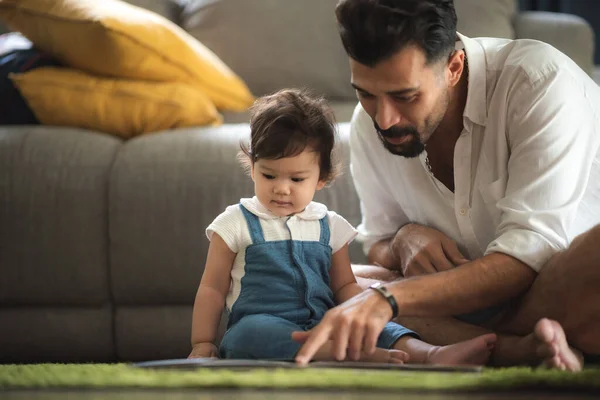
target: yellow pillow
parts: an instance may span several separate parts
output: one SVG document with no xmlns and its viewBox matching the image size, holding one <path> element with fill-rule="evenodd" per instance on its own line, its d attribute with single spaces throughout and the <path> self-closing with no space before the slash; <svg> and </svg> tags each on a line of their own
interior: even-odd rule
<svg viewBox="0 0 600 400">
<path fill-rule="evenodd" d="M 70 126 L 90 129 L 108 133 L 126 138 L 150 132 L 175 128 L 221 123 L 221 118 L 210 99 L 196 89 L 184 83 L 165 83 L 123 80 L 108 78 L 98 78 L 79 71 L 53 67 L 43 67 L 21 74 L 10 74 L 9 76 L 39 121 L 46 125 Z"/>
<path fill-rule="evenodd" d="M 99 75 L 122 78 L 156 81 L 172 81 L 185 82 L 198 87 L 213 101 L 217 108 L 238 111 L 244 110 L 253 103 L 253 98 L 243 81 L 226 66 L 216 55 L 181 28 L 159 15 L 118 0 L 0 0 L 0 17 L 11 29 L 19 31 L 32 41 L 36 47 L 54 56 L 70 67 Z"/>
</svg>

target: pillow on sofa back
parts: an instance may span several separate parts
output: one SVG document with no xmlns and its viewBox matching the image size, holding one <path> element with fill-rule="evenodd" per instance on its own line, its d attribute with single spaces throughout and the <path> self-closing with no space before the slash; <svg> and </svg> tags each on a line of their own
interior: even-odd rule
<svg viewBox="0 0 600 400">
<path fill-rule="evenodd" d="M 181 24 L 184 29 L 211 49 L 244 80 L 254 94 L 263 95 L 285 87 L 308 87 L 329 97 L 356 100 L 355 93 L 351 86 L 348 60 L 340 41 L 334 11 L 337 0 L 198 0 L 189 2 L 182 13 Z"/>
<path fill-rule="evenodd" d="M 80 71 L 64 68 L 45 67 L 21 74 L 13 74 L 9 76 L 18 89 L 37 118 L 43 125 L 68 126 L 90 129 L 107 133 L 126 138 L 157 131 L 186 127 L 221 123 L 221 119 L 212 102 L 198 90 L 185 83 L 177 82 L 151 82 L 95 77 Z"/>
<path fill-rule="evenodd" d="M 184 82 L 198 87 L 213 101 L 218 109 L 243 110 L 251 104 L 253 99 L 245 84 L 212 52 L 177 26 L 159 15 L 117 0 L 0 0 L 0 18 L 13 29 L 21 32 L 42 50 L 51 54 L 68 66 L 98 75 L 144 80 Z"/>
</svg>

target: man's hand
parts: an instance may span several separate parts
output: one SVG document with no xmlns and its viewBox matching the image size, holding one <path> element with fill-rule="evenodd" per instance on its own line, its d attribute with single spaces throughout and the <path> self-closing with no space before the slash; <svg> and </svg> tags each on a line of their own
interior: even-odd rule
<svg viewBox="0 0 600 400">
<path fill-rule="evenodd" d="M 208 342 L 206 343 L 199 343 L 195 344 L 191 352 L 187 358 L 218 358 L 218 351 L 216 347 L 213 343 Z"/>
<path fill-rule="evenodd" d="M 304 343 L 296 356 L 296 361 L 300 364 L 307 364 L 321 347 L 329 340 L 333 341 L 332 350 L 332 356 L 339 361 L 349 358 L 355 360 L 359 359 L 361 351 L 371 355 L 375 351 L 378 338 L 385 326 L 392 316 L 392 309 L 383 297 L 371 290 L 367 290 L 353 297 L 340 305 L 329 310 L 318 325 L 306 332 L 302 331 L 293 332 L 292 336 L 293 340 Z"/>
<path fill-rule="evenodd" d="M 427 227 L 415 224 L 408 224 L 400 229 L 390 243 L 391 250 L 393 254 L 401 263 L 401 270 L 405 278 L 421 275 L 444 271 L 469 262 L 460 252 L 457 247 L 456 242 L 437 230 Z"/>
</svg>

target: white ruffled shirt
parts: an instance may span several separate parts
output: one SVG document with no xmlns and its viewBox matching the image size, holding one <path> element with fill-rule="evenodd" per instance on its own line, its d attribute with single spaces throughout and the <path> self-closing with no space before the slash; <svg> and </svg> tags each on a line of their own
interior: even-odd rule
<svg viewBox="0 0 600 400">
<path fill-rule="evenodd" d="M 292 240 L 305 241 L 320 241 L 320 223 L 305 223 L 317 221 L 326 216 L 329 222 L 330 234 L 330 240 L 329 244 L 333 255 L 357 236 L 357 230 L 341 216 L 333 211 L 329 211 L 325 205 L 313 201 L 301 212 L 291 216 L 281 217 L 274 214 L 261 204 L 256 197 L 240 199 L 240 203 L 249 211 L 258 217 L 266 241 Z M 214 233 L 218 234 L 236 255 L 231 274 L 232 279 L 229 293 L 226 302 L 229 311 L 239 296 L 241 288 L 241 280 L 245 274 L 245 250 L 252 242 L 246 220 L 238 204 L 227 207 L 206 229 L 206 235 L 210 241 Z"/>
</svg>

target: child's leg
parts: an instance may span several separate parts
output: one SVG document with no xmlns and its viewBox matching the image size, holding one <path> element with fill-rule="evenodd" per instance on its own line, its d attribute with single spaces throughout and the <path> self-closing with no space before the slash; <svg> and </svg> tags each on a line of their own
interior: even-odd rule
<svg viewBox="0 0 600 400">
<path fill-rule="evenodd" d="M 402 364 L 408 361 L 409 357 L 405 351 L 401 351 L 397 349 L 389 349 L 377 348 L 373 354 L 369 355 L 363 352 L 361 353 L 360 358 L 355 361 L 380 363 L 387 363 Z M 314 361 L 337 361 L 332 355 L 333 341 L 327 341 L 316 353 L 313 358 Z M 349 358 L 345 359 L 349 361 Z"/>
<path fill-rule="evenodd" d="M 286 359 L 293 360 L 301 345 L 291 339 L 292 332 L 302 330 L 299 326 L 285 319 L 266 314 L 257 314 L 243 317 L 226 332 L 220 345 L 219 354 L 220 358 L 235 359 Z"/>
</svg>

